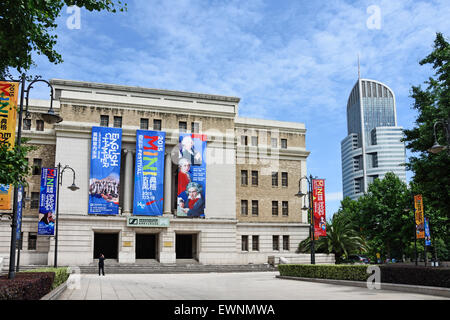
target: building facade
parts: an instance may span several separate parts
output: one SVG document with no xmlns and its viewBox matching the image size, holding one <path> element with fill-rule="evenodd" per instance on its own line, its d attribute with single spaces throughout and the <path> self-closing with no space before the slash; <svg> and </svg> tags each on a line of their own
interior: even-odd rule
<svg viewBox="0 0 450 320">
<path fill-rule="evenodd" d="M 349 197 L 354 200 L 367 192 L 368 186 L 375 178 L 383 178 L 387 172 L 393 172 L 406 184 L 405 153 L 405 146 L 401 140 L 403 136 L 402 127 L 397 126 L 396 105 L 394 93 L 389 87 L 378 81 L 366 79 L 358 79 L 349 96 L 347 106 L 347 120 L 348 136 L 342 140 L 341 145 L 343 192 L 343 197 Z"/>
<path fill-rule="evenodd" d="M 73 180 L 71 171 L 65 171 L 59 191 L 58 232 L 58 265 L 91 265 L 101 252 L 109 259 L 128 265 L 149 262 L 169 263 L 234 264 L 267 263 L 269 256 L 294 256 L 299 242 L 309 236 L 308 216 L 301 211 L 302 201 L 295 197 L 300 177 L 306 175 L 306 160 L 309 154 L 305 146 L 305 124 L 244 118 L 238 116 L 239 98 L 223 96 L 64 80 L 51 80 L 55 93 L 54 108 L 64 120 L 56 125 L 44 124 L 38 114 L 47 112 L 49 101 L 30 101 L 31 118 L 24 119 L 22 135 L 31 139 L 29 143 L 39 147 L 29 155 L 29 164 L 34 168 L 26 192 L 22 225 L 22 247 L 20 259 L 22 265 L 52 265 L 55 253 L 55 237 L 37 235 L 39 195 L 42 168 L 51 168 L 68 165 L 75 171 L 75 184 L 81 189 L 74 191 L 68 190 Z M 88 214 L 91 147 L 93 127 L 120 128 L 122 136 L 120 154 L 120 187 L 118 191 L 118 215 Z M 163 213 L 157 217 L 139 216 L 133 212 L 136 153 L 136 130 L 153 130 L 165 132 L 164 183 Z M 206 136 L 206 173 L 205 208 L 203 217 L 182 217 L 177 214 L 178 154 L 181 133 Z M 8 254 L 11 233 L 9 220 L 3 217 L 0 226 L 0 252 L 5 258 Z M 318 262 L 331 262 L 332 257 L 318 255 Z"/>
</svg>

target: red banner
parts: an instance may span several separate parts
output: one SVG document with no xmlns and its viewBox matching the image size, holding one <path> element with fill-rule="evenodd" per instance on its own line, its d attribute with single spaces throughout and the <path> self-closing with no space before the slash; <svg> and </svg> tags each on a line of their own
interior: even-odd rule
<svg viewBox="0 0 450 320">
<path fill-rule="evenodd" d="M 326 236 L 326 224 L 325 189 L 325 179 L 312 179 L 313 197 L 313 201 L 314 223 L 314 229 L 315 237 Z"/>
</svg>

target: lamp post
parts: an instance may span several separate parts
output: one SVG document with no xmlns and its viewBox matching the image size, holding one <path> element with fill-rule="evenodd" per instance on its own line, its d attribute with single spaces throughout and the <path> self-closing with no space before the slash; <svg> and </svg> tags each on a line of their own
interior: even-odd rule
<svg viewBox="0 0 450 320">
<path fill-rule="evenodd" d="M 59 218 L 58 216 L 59 212 L 59 191 L 61 185 L 62 187 L 62 180 L 64 171 L 67 169 L 71 170 L 73 174 L 73 181 L 72 185 L 67 188 L 74 192 L 80 188 L 75 184 L 75 173 L 74 169 L 67 165 L 65 165 L 61 170 L 61 163 L 58 163 L 57 169 L 58 175 L 57 192 L 56 213 L 56 219 L 55 242 L 54 266 L 56 269 L 57 265 L 58 241 L 59 232 L 58 234 Z"/>
<path fill-rule="evenodd" d="M 25 111 L 26 119 L 29 115 L 28 106 L 30 89 L 31 89 L 33 84 L 37 82 L 45 82 L 50 87 L 51 93 L 50 108 L 47 114 L 42 114 L 44 121 L 51 124 L 57 123 L 62 121 L 61 117 L 55 114 L 52 106 L 53 104 L 53 88 L 48 81 L 37 78 L 30 82 L 26 90 L 25 85 L 26 78 L 25 74 L 21 74 L 20 80 L 13 80 L 12 82 L 21 82 L 20 104 L 18 114 L 18 128 L 16 145 L 21 146 L 22 124 L 22 120 L 24 109 L 23 105 L 25 93 L 26 91 L 26 106 Z M 15 279 L 15 266 L 16 254 L 17 238 L 16 234 L 17 222 L 18 189 L 16 186 L 14 189 L 13 202 L 13 206 L 11 230 L 11 234 L 10 257 L 9 266 L 8 279 Z"/>
<path fill-rule="evenodd" d="M 449 150 L 450 142 L 450 119 L 446 120 L 438 120 L 434 123 L 433 128 L 434 136 L 435 140 L 434 144 L 430 149 L 429 147 L 428 151 L 434 154 L 437 154 L 446 149 L 449 154 L 450 154 L 450 148 Z M 438 124 L 442 124 L 445 133 L 446 139 L 446 146 L 441 146 L 438 142 L 436 131 L 436 125 Z"/>
<path fill-rule="evenodd" d="M 313 178 L 311 174 L 310 177 L 305 176 L 300 178 L 299 183 L 299 191 L 295 196 L 301 198 L 307 195 L 308 195 L 308 206 L 307 208 L 305 204 L 302 208 L 302 210 L 308 210 L 310 214 L 310 225 L 311 247 L 311 264 L 315 264 L 315 250 L 314 217 L 314 209 L 312 203 L 312 182 Z M 301 190 L 301 182 L 303 179 L 307 180 L 307 194 L 304 194 Z"/>
</svg>

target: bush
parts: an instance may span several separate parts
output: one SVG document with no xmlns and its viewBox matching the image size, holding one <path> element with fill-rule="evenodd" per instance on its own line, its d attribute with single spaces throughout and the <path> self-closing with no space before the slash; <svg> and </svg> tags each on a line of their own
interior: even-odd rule
<svg viewBox="0 0 450 320">
<path fill-rule="evenodd" d="M 36 269 L 25 271 L 26 272 L 54 272 L 55 274 L 54 281 L 51 288 L 52 290 L 54 289 L 65 282 L 66 282 L 70 274 L 69 275 L 68 268 L 66 267 L 60 267 L 58 268 L 44 268 Z"/>
<path fill-rule="evenodd" d="M 367 265 L 301 265 L 288 264 L 284 265 L 278 265 L 278 269 L 281 276 L 287 276 L 311 278 L 328 279 L 344 280 L 359 281 L 366 281 L 370 274 L 367 273 Z"/>
<path fill-rule="evenodd" d="M 55 276 L 55 272 L 40 272 L 28 273 L 25 272 L 16 274 L 15 278 L 11 280 L 4 276 L 0 277 L 0 300 L 38 300 L 51 291 L 51 289 Z"/>
<path fill-rule="evenodd" d="M 425 286 L 443 287 L 450 288 L 450 268 L 414 266 L 408 265 L 398 265 L 393 264 L 389 265 L 385 265 L 381 266 L 381 283 L 390 283 Z"/>
</svg>

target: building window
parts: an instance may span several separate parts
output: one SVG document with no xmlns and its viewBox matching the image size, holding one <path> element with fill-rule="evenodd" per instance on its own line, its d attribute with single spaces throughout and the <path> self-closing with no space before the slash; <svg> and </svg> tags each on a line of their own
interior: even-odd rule
<svg viewBox="0 0 450 320">
<path fill-rule="evenodd" d="M 289 236 L 285 235 L 283 237 L 283 250 L 285 250 L 289 251 Z"/>
<path fill-rule="evenodd" d="M 161 131 L 162 127 L 162 120 L 160 119 L 154 119 L 153 122 L 153 130 Z"/>
<path fill-rule="evenodd" d="M 192 122 L 191 125 L 191 133 L 199 133 L 200 131 L 200 124 L 197 122 Z"/>
<path fill-rule="evenodd" d="M 248 200 L 241 200 L 241 215 L 243 215 L 247 216 L 248 214 Z"/>
<path fill-rule="evenodd" d="M 30 130 L 31 128 L 31 119 L 24 119 L 23 122 L 23 130 Z"/>
<path fill-rule="evenodd" d="M 30 233 L 32 232 L 28 233 L 28 250 L 36 250 L 37 246 L 37 234 L 35 233 Z"/>
<path fill-rule="evenodd" d="M 248 184 L 248 171 L 246 170 L 241 170 L 241 185 L 243 186 L 247 186 Z"/>
<path fill-rule="evenodd" d="M 35 209 L 39 208 L 39 192 L 32 192 L 31 194 L 31 198 L 30 209 Z"/>
<path fill-rule="evenodd" d="M 140 121 L 140 129 L 144 130 L 148 130 L 149 126 L 149 119 L 145 118 L 141 118 Z"/>
<path fill-rule="evenodd" d="M 246 136 L 241 136 L 241 145 L 247 146 L 248 144 L 248 137 Z"/>
<path fill-rule="evenodd" d="M 258 200 L 252 200 L 252 215 L 257 216 L 259 212 Z"/>
<path fill-rule="evenodd" d="M 179 132 L 182 133 L 186 133 L 187 131 L 187 122 L 183 121 L 180 121 L 179 124 Z"/>
<path fill-rule="evenodd" d="M 259 251 L 259 236 L 257 236 L 253 235 L 252 238 L 252 251 Z"/>
<path fill-rule="evenodd" d="M 39 131 L 44 131 L 44 121 L 42 120 L 36 120 L 36 130 Z"/>
<path fill-rule="evenodd" d="M 278 201 L 272 201 L 272 215 L 274 216 L 278 216 Z"/>
<path fill-rule="evenodd" d="M 244 251 L 248 251 L 248 236 L 246 235 L 242 235 L 241 240 L 242 238 L 241 243 L 241 250 Z"/>
<path fill-rule="evenodd" d="M 251 138 L 251 142 L 252 146 L 257 146 L 258 144 L 258 137 L 256 136 L 252 136 Z"/>
<path fill-rule="evenodd" d="M 258 171 L 252 171 L 252 184 L 253 186 L 257 186 L 258 184 Z"/>
<path fill-rule="evenodd" d="M 272 186 L 277 187 L 278 185 L 278 172 L 272 172 Z"/>
<path fill-rule="evenodd" d="M 33 175 L 41 175 L 42 159 L 33 159 Z"/>
<path fill-rule="evenodd" d="M 273 235 L 272 239 L 273 241 L 273 250 L 275 251 L 279 251 L 279 236 L 277 235 Z"/>
<path fill-rule="evenodd" d="M 282 215 L 284 216 L 288 216 L 289 212 L 288 201 L 282 201 Z"/>
<path fill-rule="evenodd" d="M 122 117 L 120 116 L 114 116 L 114 127 L 117 128 L 121 128 L 122 126 Z"/>
<path fill-rule="evenodd" d="M 271 138 L 271 147 L 273 148 L 277 148 L 278 146 L 278 139 L 276 138 Z"/>
<path fill-rule="evenodd" d="M 287 147 L 287 139 L 281 139 L 281 148 L 286 149 Z"/>
<path fill-rule="evenodd" d="M 288 173 L 286 172 L 282 172 L 282 185 L 283 187 L 287 187 L 288 185 Z"/>
<path fill-rule="evenodd" d="M 100 118 L 100 126 L 104 127 L 108 127 L 109 125 L 109 116 L 107 115 L 101 115 Z"/>
</svg>

